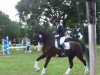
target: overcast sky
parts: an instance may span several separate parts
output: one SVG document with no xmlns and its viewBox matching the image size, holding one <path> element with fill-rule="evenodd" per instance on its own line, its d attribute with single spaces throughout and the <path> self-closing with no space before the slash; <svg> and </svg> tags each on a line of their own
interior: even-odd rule
<svg viewBox="0 0 100 75">
<path fill-rule="evenodd" d="M 0 10 L 6 14 L 9 15 L 9 18 L 14 21 L 18 21 L 19 20 L 18 16 L 16 16 L 18 12 L 17 11 L 15 8 L 15 6 L 17 3 L 18 2 L 21 0 L 0 0 Z"/>
</svg>

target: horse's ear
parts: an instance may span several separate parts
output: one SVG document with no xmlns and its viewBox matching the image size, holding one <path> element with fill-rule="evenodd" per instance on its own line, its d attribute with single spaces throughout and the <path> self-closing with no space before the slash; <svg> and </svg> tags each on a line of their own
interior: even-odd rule
<svg viewBox="0 0 100 75">
<path fill-rule="evenodd" d="M 36 28 L 34 29 L 33 30 L 34 35 L 35 34 L 39 34 L 42 30 L 42 28 Z"/>
<path fill-rule="evenodd" d="M 33 33 L 37 33 L 37 29 L 33 29 Z"/>
</svg>

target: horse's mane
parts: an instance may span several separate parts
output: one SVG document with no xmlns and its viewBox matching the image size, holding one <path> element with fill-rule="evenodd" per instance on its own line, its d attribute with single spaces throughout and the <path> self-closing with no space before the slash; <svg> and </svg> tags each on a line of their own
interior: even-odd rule
<svg viewBox="0 0 100 75">
<path fill-rule="evenodd" d="M 49 30 L 38 30 L 38 33 L 42 34 L 45 38 L 54 38 L 54 34 Z"/>
</svg>

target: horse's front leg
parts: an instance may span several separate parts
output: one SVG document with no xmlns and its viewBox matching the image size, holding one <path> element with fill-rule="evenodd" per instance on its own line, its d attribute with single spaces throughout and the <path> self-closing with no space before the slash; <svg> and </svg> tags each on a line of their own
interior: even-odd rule
<svg viewBox="0 0 100 75">
<path fill-rule="evenodd" d="M 46 57 L 46 54 L 45 53 L 43 54 L 39 57 L 36 59 L 34 67 L 36 71 L 39 71 L 40 69 L 38 65 L 40 59 L 42 59 Z"/>
<path fill-rule="evenodd" d="M 41 75 L 45 75 L 46 71 L 46 68 L 51 58 L 52 57 L 48 57 L 47 56 L 46 61 L 44 65 L 44 68 L 42 70 Z"/>
</svg>

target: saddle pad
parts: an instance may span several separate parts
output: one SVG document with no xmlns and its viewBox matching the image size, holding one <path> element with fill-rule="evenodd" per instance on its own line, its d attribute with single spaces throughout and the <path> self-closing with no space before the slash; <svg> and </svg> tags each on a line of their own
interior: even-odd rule
<svg viewBox="0 0 100 75">
<path fill-rule="evenodd" d="M 70 49 L 70 43 L 68 42 L 64 42 L 65 47 L 63 48 L 66 49 Z"/>
<path fill-rule="evenodd" d="M 64 47 L 65 45 L 64 49 L 70 49 L 70 43 L 68 42 L 64 42 Z M 58 44 L 56 39 L 55 41 L 55 47 L 58 49 L 60 49 L 60 47 L 58 47 Z"/>
</svg>

